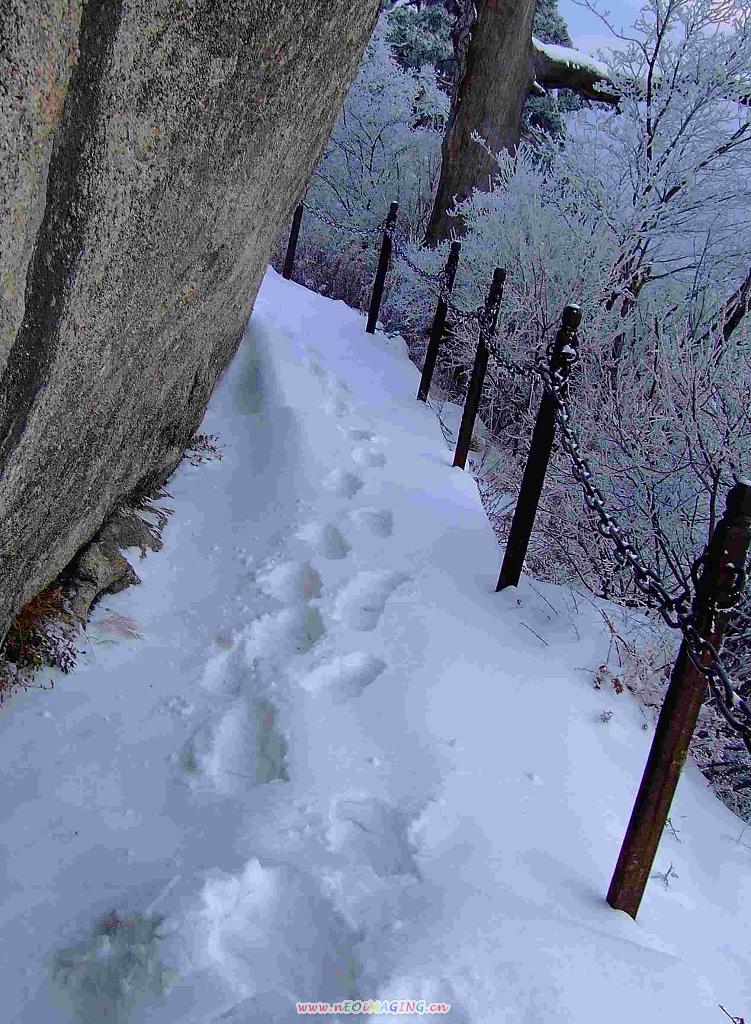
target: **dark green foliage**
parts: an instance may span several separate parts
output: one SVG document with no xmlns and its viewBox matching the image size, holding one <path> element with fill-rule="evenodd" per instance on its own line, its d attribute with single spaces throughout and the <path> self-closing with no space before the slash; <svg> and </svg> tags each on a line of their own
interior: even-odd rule
<svg viewBox="0 0 751 1024">
<path fill-rule="evenodd" d="M 387 39 L 392 48 L 396 61 L 405 69 L 416 69 L 427 63 L 435 67 L 439 81 L 444 84 L 450 82 L 454 59 L 450 34 L 453 22 L 445 8 L 439 5 L 421 7 L 403 6 L 394 8 L 388 18 L 389 24 Z"/>
<path fill-rule="evenodd" d="M 537 0 L 533 24 L 533 34 L 544 42 L 572 47 L 573 45 L 566 23 L 558 10 L 557 0 Z"/>
</svg>

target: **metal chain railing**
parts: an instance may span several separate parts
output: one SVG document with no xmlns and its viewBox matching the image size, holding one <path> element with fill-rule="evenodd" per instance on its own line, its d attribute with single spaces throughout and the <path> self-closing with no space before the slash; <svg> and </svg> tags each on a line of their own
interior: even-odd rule
<svg viewBox="0 0 751 1024">
<path fill-rule="evenodd" d="M 745 592 L 745 568 L 751 533 L 751 483 L 741 480 L 728 494 L 724 517 L 714 529 L 704 554 L 695 560 L 679 591 L 673 595 L 658 574 L 646 563 L 628 535 L 608 511 L 572 419 L 568 396 L 570 373 L 579 362 L 578 335 L 582 310 L 572 303 L 564 308 L 559 329 L 542 354 L 523 364 L 501 353 L 494 334 L 506 271 L 496 267 L 486 303 L 475 311 L 460 309 L 451 299 L 460 245 L 453 242 L 448 260 L 438 273 L 430 273 L 417 264 L 395 232 L 398 204 L 393 201 L 381 228 L 381 250 L 370 303 L 367 331 L 374 334 L 389 260 L 395 255 L 435 296 L 437 304 L 417 399 L 427 400 L 441 337 L 466 331 L 477 346 L 453 463 L 464 469 L 490 357 L 496 368 L 514 378 L 540 379 L 543 391 L 496 591 L 518 586 L 557 431 L 561 448 L 570 461 L 572 476 L 581 488 L 596 527 L 620 568 L 630 570 L 637 588 L 670 628 L 680 632 L 682 639 L 634 807 L 607 896 L 607 903 L 636 917 L 702 704 L 708 702 L 751 755 L 751 700 L 742 693 L 720 656 L 726 626 Z M 311 205 L 311 212 L 336 229 L 357 237 L 372 237 L 372 229 L 358 230 L 337 223 Z M 446 437 L 446 428 L 439 414 L 439 422 Z"/>
<path fill-rule="evenodd" d="M 713 645 L 695 627 L 691 593 L 685 585 L 677 594 L 671 594 L 661 579 L 644 561 L 624 530 L 618 526 L 605 507 L 605 497 L 594 481 L 594 474 L 582 451 L 580 439 L 574 428 L 568 400 L 568 375 L 579 360 L 578 353 L 570 347 L 562 352 L 563 364 L 554 370 L 551 362 L 553 341 L 549 344 L 545 353 L 527 362 L 517 362 L 500 351 L 497 340 L 492 339 L 487 347 L 495 365 L 515 377 L 538 374 L 544 387 L 552 396 L 561 446 L 571 463 L 571 473 L 581 487 L 586 505 L 595 516 L 597 531 L 611 546 L 616 564 L 631 570 L 637 588 L 644 594 L 648 607 L 655 608 L 669 627 L 681 631 L 690 658 L 706 679 L 711 693 L 711 701 L 733 731 L 740 735 L 751 754 L 751 702 L 739 694 L 729 673 Z M 407 239 L 399 239 L 385 216 L 376 230 L 389 236 L 394 254 L 445 304 L 453 325 L 460 325 L 477 336 L 485 325 L 486 310 L 483 305 L 472 311 L 457 306 L 450 297 L 445 266 L 437 273 L 430 273 L 415 263 L 406 250 Z M 306 200 L 306 208 L 316 217 L 334 229 L 359 238 L 373 238 L 374 228 L 358 229 L 336 222 L 321 209 Z M 723 604 L 724 611 L 733 610 L 745 587 L 745 574 L 740 566 L 731 593 Z M 690 575 L 696 589 L 704 556 L 700 556 L 692 566 Z"/>
<path fill-rule="evenodd" d="M 596 517 L 598 533 L 612 545 L 617 564 L 630 567 L 637 587 L 645 594 L 649 605 L 656 608 L 668 626 L 681 632 L 691 661 L 707 680 L 712 703 L 731 729 L 741 737 L 746 748 L 751 754 L 751 703 L 739 693 L 717 650 L 697 629 L 691 594 L 685 586 L 677 595 L 671 595 L 656 573 L 644 562 L 624 531 L 614 521 L 605 508 L 605 498 L 593 480 L 593 472 L 581 449 L 581 442 L 573 427 L 567 392 L 568 384 L 566 370 L 553 370 L 550 362 L 551 346 L 538 361 L 537 368 L 546 388 L 553 398 L 561 446 L 571 462 L 572 474 L 582 488 L 586 504 Z M 723 597 L 722 610 L 728 612 L 735 608 L 744 591 L 746 580 L 744 566 L 733 566 L 734 581 Z M 568 373 L 578 361 L 578 354 L 572 349 L 564 353 Z M 699 580 L 699 571 L 705 558 L 704 554 L 692 565 L 691 576 L 696 587 Z"/>
<path fill-rule="evenodd" d="M 436 300 L 441 299 L 445 304 L 454 327 L 461 326 L 468 330 L 472 336 L 479 335 L 486 312 L 483 303 L 474 310 L 469 310 L 459 307 L 452 299 L 447 286 L 447 269 L 445 263 L 437 273 L 432 273 L 419 266 L 407 252 L 408 239 L 398 236 L 385 215 L 375 228 L 359 229 L 337 222 L 321 209 L 306 198 L 305 208 L 314 216 L 333 229 L 358 238 L 371 238 L 375 235 L 387 235 L 391 243 L 393 254 L 409 268 L 433 293 Z M 530 375 L 536 368 L 533 361 L 522 363 L 515 361 L 500 351 L 497 339 L 493 338 L 488 345 L 489 352 L 498 366 L 514 376 Z"/>
<path fill-rule="evenodd" d="M 447 287 L 447 274 L 445 265 L 437 274 L 432 274 L 417 265 L 406 252 L 402 241 L 394 237 L 392 232 L 391 236 L 394 253 L 414 273 L 432 289 L 436 297 L 444 302 L 451 317 L 452 327 L 459 325 L 469 329 L 473 337 L 483 331 L 488 351 L 498 366 L 514 376 L 530 375 L 535 369 L 535 364 L 531 361 L 527 363 L 520 363 L 501 353 L 497 339 L 493 333 L 485 329 L 487 325 L 485 321 L 488 315 L 483 303 L 474 310 L 467 310 L 459 307 L 453 302 Z"/>
<path fill-rule="evenodd" d="M 310 199 L 306 198 L 304 204 L 305 210 L 313 216 L 321 221 L 336 231 L 351 235 L 354 237 L 373 239 L 375 231 L 383 232 L 385 223 L 385 216 L 377 228 L 370 227 L 362 229 L 358 229 L 338 222 L 320 208 L 313 203 Z"/>
</svg>

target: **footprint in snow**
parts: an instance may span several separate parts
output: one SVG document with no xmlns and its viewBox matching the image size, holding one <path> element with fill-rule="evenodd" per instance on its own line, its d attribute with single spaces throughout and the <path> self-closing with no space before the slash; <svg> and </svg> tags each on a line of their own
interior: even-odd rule
<svg viewBox="0 0 751 1024">
<path fill-rule="evenodd" d="M 372 442 L 378 440 L 377 436 L 370 430 L 358 428 L 347 429 L 348 436 L 354 441 L 359 442 Z"/>
<path fill-rule="evenodd" d="M 291 1001 L 305 993 L 325 993 L 331 1001 L 354 997 L 358 992 L 359 965 L 354 954 L 359 936 L 344 920 L 313 874 L 290 865 L 265 864 L 254 857 L 231 874 L 217 868 L 191 876 L 179 912 L 168 916 L 161 929 L 164 960 L 174 966 L 181 981 L 170 992 L 171 1019 L 233 1024 L 289 1022 Z M 185 997 L 185 988 L 192 994 L 193 1005 Z"/>
<path fill-rule="evenodd" d="M 357 799 L 339 798 L 333 806 L 327 837 L 330 848 L 350 859 L 369 863 L 375 873 L 380 876 L 407 875 L 420 876 L 414 857 L 415 851 L 409 837 L 409 819 L 399 810 L 379 800 L 372 798 Z"/>
<path fill-rule="evenodd" d="M 323 481 L 323 486 L 328 490 L 333 492 L 340 497 L 351 498 L 355 496 L 364 486 L 362 479 L 356 474 L 340 469 L 336 469 L 329 474 Z"/>
<path fill-rule="evenodd" d="M 337 704 L 346 700 L 358 697 L 387 667 L 385 662 L 378 658 L 368 654 L 356 652 L 332 659 L 319 666 L 300 679 L 300 684 L 305 690 L 314 695 L 328 693 Z"/>
<path fill-rule="evenodd" d="M 250 706 L 240 699 L 214 721 L 202 725 L 184 745 L 180 761 L 181 771 L 194 781 L 205 780 L 221 793 L 229 794 L 273 781 L 288 781 L 286 766 L 287 744 L 277 727 L 277 709 L 269 700 L 257 699 Z"/>
<path fill-rule="evenodd" d="M 237 653 L 234 649 L 234 639 L 230 644 L 211 656 L 205 663 L 199 682 L 201 687 L 211 693 L 237 693 L 242 685 L 242 672 L 238 672 L 236 663 Z"/>
<path fill-rule="evenodd" d="M 386 458 L 382 453 L 363 447 L 357 447 L 351 452 L 351 456 L 354 462 L 358 465 L 364 467 L 383 468 L 386 464 Z"/>
<path fill-rule="evenodd" d="M 287 743 L 277 727 L 277 710 L 274 704 L 264 699 L 259 699 L 254 702 L 253 708 L 255 720 L 255 764 L 256 784 L 260 785 L 274 780 L 289 781 L 286 767 Z"/>
<path fill-rule="evenodd" d="M 262 616 L 252 623 L 244 645 L 244 655 L 247 663 L 252 666 L 258 661 L 272 660 L 307 653 L 325 633 L 326 629 L 319 610 L 313 607 L 302 605 L 296 605 L 276 613 Z"/>
<path fill-rule="evenodd" d="M 282 602 L 292 603 L 296 601 L 303 601 L 319 597 L 321 593 L 321 578 L 317 571 L 307 562 L 288 561 L 279 564 L 257 577 L 257 582 L 264 592 Z"/>
<path fill-rule="evenodd" d="M 393 513 L 390 509 L 362 508 L 352 511 L 351 516 L 352 520 L 358 525 L 364 525 L 376 535 L 385 538 L 390 537 L 393 532 L 393 526 L 394 520 Z"/>
<path fill-rule="evenodd" d="M 358 444 L 362 443 L 377 444 L 384 445 L 388 443 L 385 438 L 368 428 L 364 427 L 348 427 L 340 423 L 337 428 L 342 434 L 346 435 L 349 440 Z"/>
<path fill-rule="evenodd" d="M 371 631 L 377 626 L 387 601 L 397 588 L 409 579 L 408 575 L 400 572 L 387 570 L 362 571 L 346 584 L 337 596 L 335 608 L 336 617 L 347 627 L 361 631 Z"/>
<path fill-rule="evenodd" d="M 335 560 L 345 558 L 351 550 L 350 546 L 339 529 L 334 525 L 329 523 L 311 522 L 300 529 L 296 536 L 311 546 L 316 553 L 328 559 Z"/>
</svg>

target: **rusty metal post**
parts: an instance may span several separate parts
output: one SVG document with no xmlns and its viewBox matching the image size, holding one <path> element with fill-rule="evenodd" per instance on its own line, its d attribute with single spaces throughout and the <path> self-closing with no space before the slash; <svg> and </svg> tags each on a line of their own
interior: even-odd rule
<svg viewBox="0 0 751 1024">
<path fill-rule="evenodd" d="M 446 331 L 447 302 L 442 294 L 438 300 L 432 326 L 420 383 L 416 399 L 426 402 L 428 396 L 440 345 Z M 461 246 L 461 242 L 455 241 L 451 245 L 445 269 L 445 295 L 450 295 L 453 289 Z"/>
<path fill-rule="evenodd" d="M 555 399 L 546 389 L 541 400 L 532 437 L 530 449 L 510 530 L 496 592 L 511 586 L 518 586 L 532 533 L 555 435 Z M 578 330 L 581 320 L 581 309 L 573 304 L 565 307 L 550 357 L 551 369 L 561 375 L 565 380 L 569 370 L 569 361 L 565 356 L 564 350 L 569 346 L 575 353 L 578 349 Z"/>
<path fill-rule="evenodd" d="M 385 280 L 392 249 L 392 241 L 391 237 L 396 220 L 398 208 L 398 202 L 391 202 L 384 229 L 379 259 L 370 302 L 366 329 L 367 333 L 374 334 L 383 294 Z"/>
<path fill-rule="evenodd" d="M 286 252 L 282 275 L 284 279 L 289 280 L 292 275 L 296 250 L 304 207 L 302 201 L 296 208 L 293 216 L 288 244 Z"/>
<path fill-rule="evenodd" d="M 472 372 L 467 391 L 453 462 L 454 467 L 465 468 L 483 388 L 489 355 L 487 343 L 495 333 L 506 274 L 505 269 L 495 268 L 490 289 L 486 300 Z"/>
<path fill-rule="evenodd" d="M 708 691 L 705 677 L 690 655 L 684 638 L 673 669 L 669 686 L 661 711 L 647 762 L 607 896 L 607 902 L 615 909 L 622 910 L 635 919 L 649 877 L 701 707 Z M 751 539 L 751 482 L 740 482 L 728 494 L 725 513 L 709 541 L 693 604 L 694 625 L 700 635 L 718 651 L 728 622 L 737 575 L 736 569 L 745 566 Z M 698 657 L 701 665 L 710 655 L 705 654 Z"/>
</svg>

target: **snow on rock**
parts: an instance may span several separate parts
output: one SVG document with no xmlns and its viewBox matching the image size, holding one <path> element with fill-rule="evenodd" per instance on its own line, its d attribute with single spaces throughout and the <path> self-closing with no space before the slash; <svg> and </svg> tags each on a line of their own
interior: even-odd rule
<svg viewBox="0 0 751 1024">
<path fill-rule="evenodd" d="M 5 765 L 3 1020 L 16 1024 L 290 1024 L 297 1000 L 399 998 L 451 1002 L 450 1020 L 459 1024 L 634 1024 L 703 1024 L 720 1019 L 719 1003 L 738 1016 L 751 1014 L 751 839 L 691 766 L 684 773 L 637 923 L 603 901 L 652 737 L 631 695 L 593 688 L 594 671 L 608 660 L 609 643 L 596 607 L 579 593 L 525 580 L 517 590 L 494 593 L 501 555 L 470 474 L 456 470 L 433 410 L 414 400 L 419 376 L 400 339 L 366 335 L 363 316 L 285 281 L 269 270 L 239 353 L 212 398 L 202 431 L 221 435 L 224 460 L 199 467 L 183 464 L 169 483 L 174 507 L 163 552 L 138 564 L 143 585 L 107 599 L 94 614 L 91 645 L 76 671 L 49 690 L 16 694 L 0 715 Z M 141 635 L 116 643 L 97 643 L 96 621 L 112 613 L 128 617 Z M 142 922 L 141 930 L 101 932 L 114 907 L 118 921 Z M 455 431 L 460 410 L 445 405 L 441 417 Z"/>
</svg>

